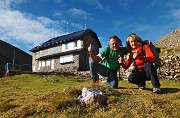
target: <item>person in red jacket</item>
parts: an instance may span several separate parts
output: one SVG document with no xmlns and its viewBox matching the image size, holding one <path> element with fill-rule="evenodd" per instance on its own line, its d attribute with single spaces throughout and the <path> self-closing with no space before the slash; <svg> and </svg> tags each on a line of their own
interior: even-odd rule
<svg viewBox="0 0 180 118">
<path fill-rule="evenodd" d="M 122 57 L 119 58 L 119 62 L 122 66 L 122 67 L 126 69 L 129 68 L 132 63 L 134 63 L 135 68 L 131 74 L 129 75 L 128 80 L 131 83 L 138 85 L 139 89 L 141 90 L 145 89 L 146 83 L 147 80 L 151 80 L 153 88 L 153 92 L 155 93 L 159 93 L 161 92 L 160 87 L 160 83 L 157 75 L 157 71 L 154 65 L 153 66 L 153 62 L 155 62 L 155 57 L 153 53 L 150 48 L 149 44 L 144 44 L 139 36 L 133 33 L 129 35 L 126 42 L 126 45 L 129 50 L 131 50 L 131 52 L 127 61 L 126 60 L 126 63 Z"/>
</svg>

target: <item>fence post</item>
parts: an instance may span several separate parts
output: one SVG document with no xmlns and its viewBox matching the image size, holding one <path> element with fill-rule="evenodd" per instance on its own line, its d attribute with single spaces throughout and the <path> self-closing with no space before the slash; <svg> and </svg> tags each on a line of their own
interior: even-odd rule
<svg viewBox="0 0 180 118">
<path fill-rule="evenodd" d="M 8 62 L 5 66 L 6 75 L 5 73 L 6 77 L 7 77 L 9 72 L 9 68 L 8 67 L 9 63 Z"/>
</svg>

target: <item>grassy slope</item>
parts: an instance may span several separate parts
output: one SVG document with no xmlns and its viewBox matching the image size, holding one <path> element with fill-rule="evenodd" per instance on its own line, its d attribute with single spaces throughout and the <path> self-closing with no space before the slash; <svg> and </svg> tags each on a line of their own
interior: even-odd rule
<svg viewBox="0 0 180 118">
<path fill-rule="evenodd" d="M 6 118 L 13 117 L 55 117 L 53 118 L 60 117 L 74 117 L 101 117 L 106 118 L 115 117 L 119 118 L 123 117 L 128 117 L 145 118 L 143 117 L 152 118 L 160 118 L 164 117 L 169 118 L 176 117 L 180 117 L 179 113 L 180 109 L 180 88 L 179 90 L 180 83 L 175 81 L 161 80 L 162 90 L 162 94 L 158 95 L 152 93 L 152 86 L 149 80 L 147 83 L 147 90 L 139 91 L 136 86 L 127 82 L 119 81 L 119 89 L 113 90 L 112 91 L 108 90 L 106 86 L 100 85 L 92 86 L 91 82 L 89 78 L 82 77 L 78 78 L 71 77 L 51 76 L 47 77 L 34 75 L 18 75 L 11 77 L 0 79 L 0 117 Z M 89 106 L 83 106 L 77 101 L 77 97 L 81 94 L 82 87 L 87 87 L 91 88 L 100 89 L 107 93 L 108 99 L 108 107 L 101 107 L 96 104 Z"/>
</svg>

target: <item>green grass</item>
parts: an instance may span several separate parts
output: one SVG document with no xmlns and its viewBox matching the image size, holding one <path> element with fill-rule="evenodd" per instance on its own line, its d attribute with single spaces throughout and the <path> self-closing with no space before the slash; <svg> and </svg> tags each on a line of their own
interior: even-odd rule
<svg viewBox="0 0 180 118">
<path fill-rule="evenodd" d="M 86 77 L 77 77 L 69 76 L 65 77 L 61 76 L 47 76 L 31 75 L 26 74 L 22 75 L 18 75 L 0 79 L 0 117 L 5 118 L 15 117 L 19 118 L 23 117 L 34 118 L 79 118 L 79 117 L 86 118 L 96 117 L 111 118 L 160 118 L 164 117 L 167 118 L 176 118 L 180 117 L 180 83 L 176 81 L 170 81 L 161 79 L 162 94 L 156 94 L 152 93 L 152 86 L 150 81 L 147 82 L 147 90 L 139 91 L 136 85 L 129 83 L 125 81 L 119 81 L 119 88 L 114 90 L 108 90 L 107 86 L 102 84 L 96 85 L 92 85 L 90 78 Z M 77 98 L 81 93 L 82 87 L 86 87 L 95 89 L 99 89 L 107 93 L 108 101 L 108 106 L 106 107 L 99 106 L 98 104 L 94 104 L 90 106 L 86 106 L 82 105 L 78 102 Z"/>
</svg>

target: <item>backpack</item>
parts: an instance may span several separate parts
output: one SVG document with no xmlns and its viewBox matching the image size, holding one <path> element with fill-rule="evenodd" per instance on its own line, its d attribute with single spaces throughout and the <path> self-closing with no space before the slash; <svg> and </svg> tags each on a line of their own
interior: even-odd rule
<svg viewBox="0 0 180 118">
<path fill-rule="evenodd" d="M 151 49 L 155 57 L 154 67 L 155 66 L 157 68 L 161 67 L 162 65 L 162 64 L 161 60 L 159 56 L 160 52 L 160 48 L 157 47 L 152 44 L 152 42 L 150 42 L 149 46 L 150 44 L 150 49 Z M 144 45 L 148 43 L 145 43 L 148 41 L 145 40 L 143 44 L 143 48 L 142 48 L 144 55 L 146 55 L 145 52 Z"/>
</svg>

